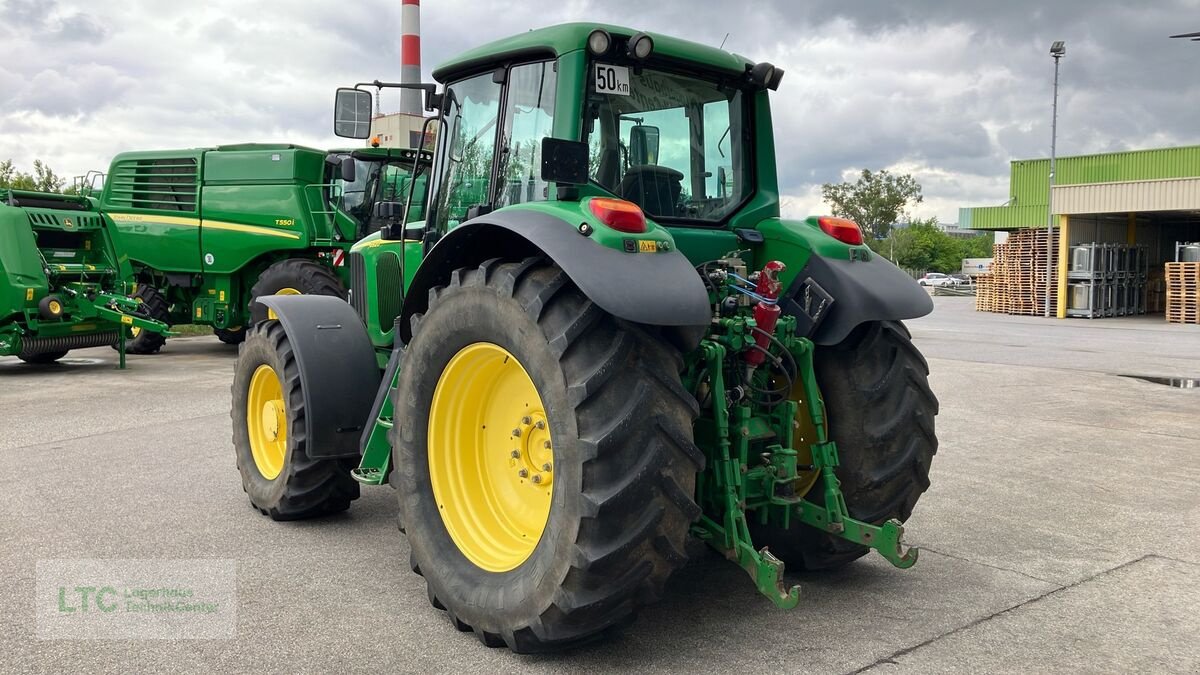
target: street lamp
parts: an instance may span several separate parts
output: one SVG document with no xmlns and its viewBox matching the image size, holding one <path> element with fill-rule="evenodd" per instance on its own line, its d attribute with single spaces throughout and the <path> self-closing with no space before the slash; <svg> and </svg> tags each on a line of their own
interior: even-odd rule
<svg viewBox="0 0 1200 675">
<path fill-rule="evenodd" d="M 1050 286 L 1052 274 L 1053 260 L 1050 249 L 1052 242 L 1054 213 L 1053 206 L 1053 189 L 1055 181 L 1057 106 L 1058 94 L 1059 64 L 1061 58 L 1065 55 L 1065 43 L 1061 41 L 1054 41 L 1050 48 L 1050 53 L 1054 60 L 1054 74 L 1052 116 L 1052 131 L 1050 161 L 1046 239 L 1047 250 L 1046 255 L 1046 282 L 1044 312 L 1046 317 L 1050 317 Z"/>
</svg>

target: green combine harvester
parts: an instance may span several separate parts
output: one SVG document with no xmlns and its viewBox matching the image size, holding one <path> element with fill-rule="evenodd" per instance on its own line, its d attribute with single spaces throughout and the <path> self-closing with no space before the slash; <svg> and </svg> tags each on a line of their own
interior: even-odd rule
<svg viewBox="0 0 1200 675">
<path fill-rule="evenodd" d="M 836 218 L 781 219 L 769 93 L 780 85 L 781 69 L 679 39 L 607 25 L 573 24 L 532 31 L 472 50 L 433 71 L 442 88 L 422 84 L 439 141 L 423 220 L 409 223 L 400 204 L 384 208 L 391 221 L 352 248 L 350 304 L 327 297 L 262 297 L 276 318 L 253 326 L 240 350 L 232 388 L 234 445 L 243 486 L 254 508 L 279 521 L 346 510 L 365 484 L 395 487 L 414 572 L 423 575 L 431 604 L 487 645 L 528 653 L 575 645 L 631 623 L 641 607 L 660 598 L 669 575 L 686 563 L 688 537 L 700 539 L 743 568 L 760 591 L 782 609 L 797 606 L 800 589 L 784 584 L 784 571 L 838 568 L 874 550 L 899 568 L 915 564 L 918 552 L 903 545 L 903 523 L 928 485 L 938 404 L 928 384 L 928 367 L 901 321 L 929 313 L 932 300 L 907 275 L 869 250 L 856 223 Z M 335 133 L 361 139 L 369 129 L 372 82 L 336 93 Z"/>
<path fill-rule="evenodd" d="M 220 340 L 234 345 L 244 339 L 246 325 L 266 317 L 267 309 L 254 302 L 258 296 L 278 294 L 318 294 L 345 298 L 348 281 L 344 258 L 351 244 L 381 227 L 375 204 L 396 201 L 398 195 L 406 195 L 413 169 L 423 172 L 431 155 L 408 149 L 368 148 L 327 152 L 294 145 L 243 144 L 204 149 L 128 152 L 114 157 L 99 200 L 101 212 L 118 234 L 117 245 L 131 263 L 138 282 L 137 297 L 150 316 L 169 325 L 192 323 L 212 326 Z M 135 331 L 128 350 L 141 354 L 158 352 L 166 338 L 160 333 Z M 421 207 L 419 199 L 412 204 L 418 219 Z"/>
<path fill-rule="evenodd" d="M 114 247 L 109 228 L 91 200 L 85 197 L 4 189 L 0 191 L 0 356 L 16 356 L 27 363 L 44 364 L 55 362 L 74 349 L 111 345 L 121 349 L 120 366 L 124 367 L 124 345 L 128 330 L 160 334 L 168 327 L 146 315 L 142 306 L 128 295 L 134 290 L 130 267 Z"/>
</svg>

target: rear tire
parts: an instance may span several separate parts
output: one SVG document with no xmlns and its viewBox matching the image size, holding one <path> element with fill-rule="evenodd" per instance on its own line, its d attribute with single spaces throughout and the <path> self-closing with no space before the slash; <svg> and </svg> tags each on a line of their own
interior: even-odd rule
<svg viewBox="0 0 1200 675">
<path fill-rule="evenodd" d="M 41 365 L 53 363 L 64 357 L 68 353 L 68 349 L 62 351 L 50 352 L 28 355 L 18 355 L 18 358 L 22 361 L 30 364 Z"/>
<path fill-rule="evenodd" d="M 359 484 L 351 478 L 350 471 L 358 465 L 357 458 L 312 460 L 306 456 L 307 435 L 303 393 L 296 358 L 284 329 L 277 320 L 250 328 L 245 343 L 240 347 L 232 388 L 233 443 L 243 487 L 253 507 L 274 520 L 295 520 L 344 511 L 359 497 Z M 276 417 L 275 424 L 283 439 L 275 449 L 277 454 L 268 461 L 263 458 L 264 440 L 261 436 L 252 442 L 257 422 L 261 428 L 262 419 L 256 419 L 254 410 L 261 411 L 269 403 Z M 269 373 L 276 378 L 280 399 L 259 400 L 251 390 L 259 372 Z"/>
<path fill-rule="evenodd" d="M 929 487 L 929 470 L 938 445 L 933 425 L 939 403 L 929 387 L 927 362 L 911 342 L 911 335 L 902 323 L 893 320 L 861 324 L 841 344 L 818 348 L 815 357 L 815 370 L 827 413 L 831 440 L 838 444 L 840 466 L 835 470 L 851 517 L 877 525 L 894 518 L 903 522 L 909 517 L 921 494 Z M 759 525 L 750 518 L 751 533 L 756 546 L 766 546 L 791 569 L 820 570 L 842 566 L 866 554 L 870 549 L 801 523 L 791 529 Z M 823 482 L 818 480 L 806 497 L 815 503 L 823 505 Z"/>
<path fill-rule="evenodd" d="M 230 345 L 239 345 L 245 341 L 247 330 L 244 326 L 233 329 L 214 328 L 214 334 L 222 343 Z"/>
<path fill-rule="evenodd" d="M 160 292 L 152 286 L 144 284 L 139 284 L 133 297 L 139 302 L 145 317 L 169 324 L 170 320 L 170 304 Z M 166 336 L 143 329 L 133 328 L 133 337 L 126 341 L 126 353 L 144 355 L 157 353 L 165 345 Z"/>
<path fill-rule="evenodd" d="M 431 290 L 428 313 L 413 320 L 414 331 L 394 397 L 396 426 L 390 431 L 400 514 L 411 549 L 411 568 L 425 578 L 431 605 L 445 611 L 456 629 L 473 632 L 483 644 L 523 653 L 556 649 L 588 640 L 632 622 L 640 606 L 659 599 L 668 576 L 686 562 L 685 541 L 691 523 L 701 513 L 693 500 L 696 477 L 704 458 L 692 441 L 692 423 L 698 411 L 696 402 L 679 384 L 680 353 L 661 338 L 604 312 L 577 289 L 561 269 L 533 258 L 518 263 L 484 262 L 479 268 L 455 270 L 448 286 Z M 491 572 L 471 560 L 448 528 L 454 508 L 464 512 L 475 506 L 434 493 L 435 465 L 447 452 L 429 443 L 431 429 L 443 429 L 444 419 L 433 419 L 435 392 L 457 357 L 482 344 L 501 347 L 515 358 L 535 387 L 553 442 L 552 496 L 537 539 L 520 560 Z M 471 448 L 507 456 L 519 439 L 494 444 L 481 432 Z M 489 409 L 503 399 L 483 384 L 476 409 Z"/>
<path fill-rule="evenodd" d="M 257 301 L 258 297 L 280 294 L 325 295 L 338 297 L 344 300 L 348 297 L 346 291 L 338 277 L 326 266 L 309 259 L 287 259 L 275 263 L 263 271 L 251 289 L 249 307 L 252 323 L 259 323 L 269 318 L 269 309 Z"/>
</svg>

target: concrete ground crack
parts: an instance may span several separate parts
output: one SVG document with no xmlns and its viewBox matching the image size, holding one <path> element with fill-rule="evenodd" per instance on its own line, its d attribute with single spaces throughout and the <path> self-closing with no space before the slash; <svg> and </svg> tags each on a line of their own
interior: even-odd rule
<svg viewBox="0 0 1200 675">
<path fill-rule="evenodd" d="M 896 664 L 898 659 L 919 649 L 952 635 L 968 630 L 986 622 L 1049 597 L 1141 562 L 1155 558 L 1164 558 L 1164 556 L 1152 554 L 1147 554 L 1066 585 L 1058 587 L 1017 604 L 972 621 L 966 624 L 890 654 L 856 670 L 849 671 L 849 675 L 855 675 L 885 664 Z"/>
</svg>

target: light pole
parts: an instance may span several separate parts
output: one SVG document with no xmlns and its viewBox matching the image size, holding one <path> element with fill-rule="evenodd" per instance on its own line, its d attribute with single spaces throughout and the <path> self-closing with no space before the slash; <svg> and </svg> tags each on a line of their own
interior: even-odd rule
<svg viewBox="0 0 1200 675">
<path fill-rule="evenodd" d="M 1065 54 L 1065 43 L 1061 41 L 1054 41 L 1049 49 L 1054 61 L 1054 74 L 1052 116 L 1052 129 L 1049 180 L 1048 199 L 1048 210 L 1046 236 L 1046 273 L 1045 303 L 1044 312 L 1045 317 L 1050 317 L 1050 288 L 1053 265 L 1052 251 L 1051 250 L 1054 220 L 1053 199 L 1053 189 L 1055 182 L 1057 105 L 1058 93 L 1059 65 L 1060 60 Z"/>
</svg>

